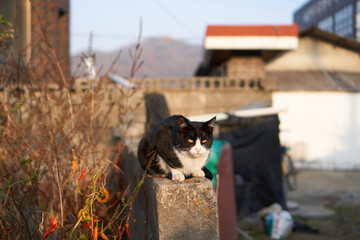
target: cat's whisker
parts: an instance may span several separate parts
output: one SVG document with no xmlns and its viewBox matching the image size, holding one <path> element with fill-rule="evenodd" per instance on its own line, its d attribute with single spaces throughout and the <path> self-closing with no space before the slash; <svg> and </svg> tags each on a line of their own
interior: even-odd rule
<svg viewBox="0 0 360 240">
<path fill-rule="evenodd" d="M 216 118 L 215 117 L 206 122 L 192 122 L 188 119 L 180 115 L 174 115 L 162 121 L 147 135 L 143 137 L 139 144 L 138 153 L 139 161 L 143 169 L 149 164 L 149 174 L 154 175 L 159 175 L 163 174 L 171 177 L 172 180 L 184 181 L 185 176 L 204 176 L 205 165 L 210 155 L 212 156 L 211 148 L 213 136 L 212 133 Z M 149 156 L 156 156 L 156 161 L 149 162 Z M 207 178 L 213 178 L 209 176 Z"/>
</svg>

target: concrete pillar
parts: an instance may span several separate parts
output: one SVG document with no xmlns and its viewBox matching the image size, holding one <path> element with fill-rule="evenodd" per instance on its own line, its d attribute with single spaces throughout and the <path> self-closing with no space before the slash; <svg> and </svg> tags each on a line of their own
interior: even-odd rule
<svg viewBox="0 0 360 240">
<path fill-rule="evenodd" d="M 220 232 L 220 236 L 222 240 L 238 240 L 237 227 L 236 213 L 235 192 L 234 179 L 233 162 L 232 149 L 231 145 L 228 143 L 223 145 L 220 157 L 218 168 L 219 179 L 218 200 L 219 220 Z"/>
<path fill-rule="evenodd" d="M 20 52 L 23 59 L 24 63 L 28 63 L 30 59 L 31 53 L 31 2 L 28 0 L 18 0 L 14 1 L 10 0 L 0 0 L 0 14 L 4 16 L 6 20 L 12 22 L 15 32 L 16 40 L 12 46 L 12 55 L 17 57 Z"/>
<path fill-rule="evenodd" d="M 219 239 L 219 227 L 217 203 L 216 197 L 210 181 L 204 178 L 194 178 L 188 179 L 181 183 L 172 181 L 166 178 L 146 178 L 143 188 L 135 201 L 135 205 L 133 209 L 133 218 L 137 219 L 130 227 L 130 233 L 133 239 L 177 240 L 200 240 Z"/>
<path fill-rule="evenodd" d="M 31 45 L 30 47 L 31 41 L 31 2 L 27 0 L 17 0 L 16 3 L 16 15 L 17 15 L 15 20 L 17 29 L 19 31 L 20 47 L 21 48 L 17 50 L 22 52 L 23 60 L 26 63 L 28 63 L 30 59 L 31 55 Z"/>
</svg>

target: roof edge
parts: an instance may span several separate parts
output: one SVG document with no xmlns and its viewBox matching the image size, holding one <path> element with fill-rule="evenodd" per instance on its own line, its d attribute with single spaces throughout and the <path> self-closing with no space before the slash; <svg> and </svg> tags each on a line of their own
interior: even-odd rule
<svg viewBox="0 0 360 240">
<path fill-rule="evenodd" d="M 305 28 L 299 32 L 299 36 L 301 37 L 310 36 L 337 46 L 345 48 L 349 50 L 360 52 L 360 42 L 354 39 L 347 37 L 342 36 L 334 33 L 322 30 L 316 26 L 311 26 L 306 28 Z"/>
<path fill-rule="evenodd" d="M 207 28 L 205 37 L 214 36 L 294 36 L 298 36 L 299 29 L 297 24 L 295 23 L 290 25 L 208 25 Z"/>
</svg>

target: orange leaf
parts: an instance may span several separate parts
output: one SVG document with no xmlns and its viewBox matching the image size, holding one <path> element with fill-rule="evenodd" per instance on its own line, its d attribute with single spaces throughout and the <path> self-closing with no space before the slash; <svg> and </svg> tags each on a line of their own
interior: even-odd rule
<svg viewBox="0 0 360 240">
<path fill-rule="evenodd" d="M 85 174 L 85 170 L 82 166 L 81 170 L 81 174 L 79 178 L 75 180 L 82 180 L 80 179 L 84 178 Z"/>
<path fill-rule="evenodd" d="M 100 235 L 104 240 L 108 240 L 107 236 L 102 232 L 101 231 Z"/>
<path fill-rule="evenodd" d="M 97 240 L 98 238 L 98 227 L 95 227 L 93 232 L 94 236 L 94 240 Z"/>
<path fill-rule="evenodd" d="M 75 175 L 77 166 L 77 162 L 76 161 L 72 161 L 72 174 L 75 180 Z"/>
<path fill-rule="evenodd" d="M 50 234 L 56 230 L 57 226 L 57 220 L 58 219 L 54 218 L 52 219 L 51 220 L 51 226 L 45 233 L 42 238 L 43 240 L 47 240 L 46 239 Z"/>
<path fill-rule="evenodd" d="M 126 230 L 126 232 L 129 237 L 130 239 L 131 237 L 131 235 L 129 233 L 129 224 L 127 223 L 125 224 Z"/>
<path fill-rule="evenodd" d="M 107 188 L 103 188 L 102 191 L 102 192 L 104 196 L 104 198 L 102 199 L 97 198 L 98 202 L 103 203 L 108 201 L 109 197 L 109 192 L 105 189 Z"/>
<path fill-rule="evenodd" d="M 82 226 L 85 227 L 83 228 L 89 227 L 96 222 L 98 222 L 100 221 L 96 219 L 94 215 L 92 221 L 91 221 L 87 224 Z"/>
</svg>

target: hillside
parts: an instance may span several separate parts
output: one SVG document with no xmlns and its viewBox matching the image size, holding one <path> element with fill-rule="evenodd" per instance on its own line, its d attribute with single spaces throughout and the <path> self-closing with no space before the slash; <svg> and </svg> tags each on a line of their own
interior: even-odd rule
<svg viewBox="0 0 360 240">
<path fill-rule="evenodd" d="M 191 45 L 181 41 L 164 38 L 150 38 L 144 40 L 141 44 L 143 51 L 140 59 L 145 62 L 135 76 L 140 78 L 145 76 L 150 77 L 192 77 L 201 60 L 202 54 L 202 47 L 198 45 Z M 98 72 L 100 69 L 100 75 L 104 74 L 115 60 L 120 50 L 121 52 L 120 57 L 114 65 L 113 72 L 125 77 L 130 76 L 131 65 L 131 61 L 129 53 L 130 48 L 133 52 L 135 48 L 135 44 L 110 52 L 95 51 L 96 55 L 96 68 Z M 80 54 L 72 57 L 71 65 L 72 67 L 72 71 L 77 76 L 82 75 L 84 72 L 83 64 L 77 72 L 74 72 L 80 62 Z"/>
</svg>

